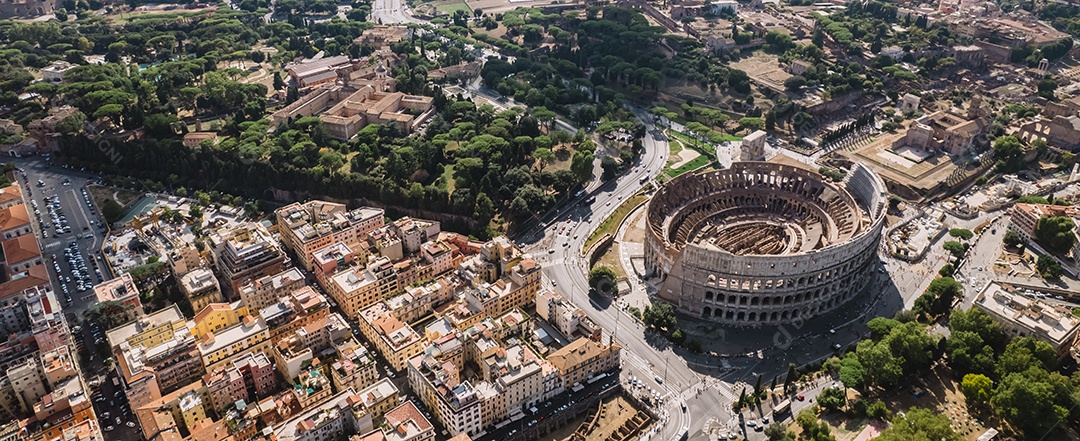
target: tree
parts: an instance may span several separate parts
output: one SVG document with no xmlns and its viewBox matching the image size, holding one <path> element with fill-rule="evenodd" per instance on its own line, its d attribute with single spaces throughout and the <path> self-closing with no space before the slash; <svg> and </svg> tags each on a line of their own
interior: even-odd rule
<svg viewBox="0 0 1080 441">
<path fill-rule="evenodd" d="M 879 400 L 875 400 L 866 407 L 866 415 L 871 418 L 885 421 L 891 418 L 891 413 L 886 406 L 885 403 Z"/>
<path fill-rule="evenodd" d="M 939 270 L 938 274 L 943 277 L 952 277 L 955 271 L 954 264 L 948 263 L 944 265 Z"/>
<path fill-rule="evenodd" d="M 83 314 L 87 321 L 98 323 L 105 329 L 110 329 L 125 323 L 130 319 L 132 310 L 134 306 L 115 301 L 104 301 L 96 304 L 86 310 Z"/>
<path fill-rule="evenodd" d="M 537 161 L 540 171 L 543 171 L 544 167 L 554 162 L 555 156 L 551 149 L 542 147 L 541 148 L 537 148 L 533 151 L 532 155 Z"/>
<path fill-rule="evenodd" d="M 570 168 L 572 173 L 579 183 L 585 183 L 592 179 L 595 156 L 593 152 L 588 150 L 579 150 L 573 155 Z"/>
<path fill-rule="evenodd" d="M 1051 345 L 1045 342 L 1028 337 L 1018 337 L 1009 342 L 996 365 L 997 373 L 1001 378 L 1011 373 L 1022 372 L 1034 365 L 1044 370 L 1055 370 L 1058 364 L 1057 354 Z"/>
<path fill-rule="evenodd" d="M 892 420 L 892 424 L 876 439 L 882 441 L 909 441 L 916 440 L 949 441 L 963 441 L 963 437 L 952 429 L 950 420 L 944 415 L 923 408 L 913 407 L 906 414 L 895 416 Z"/>
<path fill-rule="evenodd" d="M 1052 374 L 1037 366 L 1029 366 L 1025 371 L 1007 374 L 995 390 L 990 402 L 997 414 L 1027 434 L 1045 434 L 1051 430 L 1061 421 L 1065 420 L 1069 414 L 1069 409 L 1057 403 L 1056 390 L 1063 377 L 1056 373 Z"/>
<path fill-rule="evenodd" d="M 995 138 L 993 146 L 993 158 L 998 161 L 995 167 L 999 172 L 1008 173 L 1017 172 L 1025 167 L 1023 147 L 1018 138 L 1012 135 Z"/>
<path fill-rule="evenodd" d="M 768 441 L 794 441 L 796 440 L 794 432 L 789 432 L 784 425 L 777 423 L 773 423 L 764 428 L 764 435 L 767 437 Z"/>
<path fill-rule="evenodd" d="M 893 330 L 902 323 L 895 320 L 883 317 L 877 317 L 868 321 L 867 326 L 870 331 L 871 340 L 878 341 L 883 339 L 887 336 L 892 333 Z"/>
<path fill-rule="evenodd" d="M 830 387 L 823 390 L 818 397 L 818 401 L 822 408 L 828 411 L 838 411 L 846 404 L 847 400 L 845 391 L 843 389 Z"/>
<path fill-rule="evenodd" d="M 950 277 L 940 277 L 933 280 L 928 288 L 920 297 L 916 299 L 913 309 L 916 313 L 931 316 L 935 316 L 947 313 L 951 307 L 954 300 L 958 297 L 962 295 L 962 285 L 954 279 Z"/>
<path fill-rule="evenodd" d="M 968 401 L 980 406 L 989 404 L 993 390 L 993 381 L 987 376 L 980 374 L 967 374 L 963 376 L 961 388 L 967 398 Z"/>
<path fill-rule="evenodd" d="M 798 375 L 795 363 L 789 363 L 788 371 L 785 376 L 784 385 L 784 389 L 785 393 L 790 393 L 791 387 L 798 378 Z"/>
<path fill-rule="evenodd" d="M 664 302 L 658 302 L 645 309 L 643 316 L 643 322 L 648 326 L 658 328 L 669 328 L 675 325 L 676 319 L 673 307 L 669 304 Z"/>
<path fill-rule="evenodd" d="M 953 228 L 949 230 L 950 236 L 962 239 L 963 240 L 969 240 L 973 238 L 974 234 L 970 230 L 961 228 Z"/>
<path fill-rule="evenodd" d="M 754 117 L 745 117 L 739 119 L 739 123 L 740 127 L 750 130 L 762 130 L 765 126 L 764 120 L 762 118 Z"/>
<path fill-rule="evenodd" d="M 875 343 L 868 340 L 863 340 L 858 344 L 855 355 L 859 362 L 865 369 L 865 386 L 871 390 L 880 387 L 890 387 L 897 384 L 903 373 L 901 364 L 903 361 L 893 354 L 886 342 Z"/>
<path fill-rule="evenodd" d="M 1043 216 L 1038 222 L 1035 233 L 1035 238 L 1041 245 L 1054 252 L 1065 252 L 1071 249 L 1075 243 L 1076 237 L 1073 232 L 1075 225 L 1071 217 L 1065 216 Z"/>
<path fill-rule="evenodd" d="M 1043 254 L 1038 257 L 1036 264 L 1036 268 L 1042 277 L 1049 279 L 1054 279 L 1060 277 L 1064 272 L 1062 265 L 1055 259 L 1051 256 Z"/>
<path fill-rule="evenodd" d="M 113 199 L 109 198 L 102 203 L 102 214 L 108 223 L 112 223 L 118 221 L 123 215 L 124 211 L 122 206 Z"/>
<path fill-rule="evenodd" d="M 807 82 L 806 78 L 800 75 L 796 75 L 791 77 L 784 81 L 784 85 L 787 90 L 792 91 L 796 91 L 800 89 L 805 86 Z"/>
<path fill-rule="evenodd" d="M 1006 246 L 1014 248 L 1019 247 L 1022 243 L 1022 239 L 1020 235 L 1016 232 L 1012 230 L 1008 230 L 1004 235 L 1003 242 Z"/>
<path fill-rule="evenodd" d="M 1039 81 L 1037 84 L 1038 94 L 1039 96 L 1051 101 L 1055 99 L 1055 93 L 1058 86 L 1057 82 L 1052 78 L 1052 77 L 1048 76 Z"/>
<path fill-rule="evenodd" d="M 943 245 L 944 249 L 949 252 L 957 259 L 962 258 L 966 250 L 966 246 L 962 243 L 957 241 L 946 241 Z"/>
<path fill-rule="evenodd" d="M 589 273 L 589 285 L 591 289 L 596 291 L 605 295 L 611 295 L 617 292 L 617 288 L 616 284 L 617 276 L 615 272 L 611 267 L 604 265 L 600 265 L 591 269 Z"/>
<path fill-rule="evenodd" d="M 867 374 L 866 370 L 859 361 L 855 353 L 850 352 L 841 360 L 839 369 L 840 379 L 844 386 L 850 388 L 861 388 L 865 382 Z"/>
<path fill-rule="evenodd" d="M 681 329 L 676 329 L 671 335 L 671 340 L 677 344 L 681 344 L 685 341 L 686 337 L 684 333 Z"/>
</svg>

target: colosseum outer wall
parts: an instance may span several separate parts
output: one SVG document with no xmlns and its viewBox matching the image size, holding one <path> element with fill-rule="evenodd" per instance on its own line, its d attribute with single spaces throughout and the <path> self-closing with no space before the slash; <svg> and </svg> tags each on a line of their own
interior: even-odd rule
<svg viewBox="0 0 1080 441">
<path fill-rule="evenodd" d="M 848 241 L 801 253 L 782 255 L 734 255 L 722 250 L 688 243 L 681 251 L 661 237 L 669 227 L 667 219 L 661 228 L 648 228 L 646 235 L 646 266 L 650 272 L 665 278 L 658 296 L 676 305 L 683 312 L 728 325 L 754 326 L 783 324 L 812 317 L 840 307 L 864 289 L 869 278 L 865 276 L 872 268 L 884 223 L 885 196 L 882 181 L 865 167 L 856 164 L 842 186 L 854 199 L 868 219 L 865 229 Z M 668 185 L 679 185 L 678 179 Z"/>
</svg>

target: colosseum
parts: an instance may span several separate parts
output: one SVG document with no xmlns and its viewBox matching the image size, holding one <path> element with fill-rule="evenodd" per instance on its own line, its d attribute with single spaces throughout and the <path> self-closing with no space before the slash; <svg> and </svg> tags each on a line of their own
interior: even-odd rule
<svg viewBox="0 0 1080 441">
<path fill-rule="evenodd" d="M 662 187 L 648 203 L 644 261 L 649 274 L 662 278 L 659 297 L 676 305 L 681 311 L 726 325 L 743 326 L 779 325 L 807 319 L 838 308 L 862 290 L 872 278 L 868 277 L 884 223 L 886 203 L 885 184 L 863 165 L 855 164 L 842 182 L 830 183 L 817 173 L 803 168 L 767 162 L 736 162 L 729 169 L 681 176 Z"/>
</svg>

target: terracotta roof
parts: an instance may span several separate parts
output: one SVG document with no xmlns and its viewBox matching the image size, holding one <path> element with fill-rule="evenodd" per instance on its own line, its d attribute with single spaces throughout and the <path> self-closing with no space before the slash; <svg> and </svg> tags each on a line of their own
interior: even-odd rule
<svg viewBox="0 0 1080 441">
<path fill-rule="evenodd" d="M 50 283 L 47 272 L 44 265 L 36 265 L 21 273 L 25 276 L 10 280 L 7 282 L 0 284 L 0 298 L 6 297 L 13 294 L 24 291 L 29 288 L 37 286 L 48 287 Z"/>
<path fill-rule="evenodd" d="M 0 247 L 2 247 L 6 263 L 9 265 L 33 259 L 41 256 L 40 248 L 35 236 L 31 234 L 27 234 L 4 241 L 0 243 Z"/>
<path fill-rule="evenodd" d="M 395 427 L 406 422 L 411 420 L 422 431 L 428 430 L 432 428 L 431 424 L 420 412 L 412 401 L 406 401 L 405 403 L 387 412 L 384 416 L 385 420 L 390 426 Z"/>
<path fill-rule="evenodd" d="M 604 346 L 599 343 L 587 338 L 581 337 L 548 356 L 548 361 L 561 372 L 567 372 L 587 361 L 599 356 L 609 348 Z M 617 343 L 613 343 L 612 347 L 616 349 L 621 348 Z"/>
<path fill-rule="evenodd" d="M 7 230 L 19 227 L 24 225 L 29 224 L 29 216 L 25 204 L 19 204 L 6 208 L 0 209 L 0 230 Z"/>
<path fill-rule="evenodd" d="M 0 204 L 4 204 L 11 201 L 16 199 L 21 200 L 21 189 L 18 184 L 14 184 L 7 187 L 0 188 Z"/>
</svg>

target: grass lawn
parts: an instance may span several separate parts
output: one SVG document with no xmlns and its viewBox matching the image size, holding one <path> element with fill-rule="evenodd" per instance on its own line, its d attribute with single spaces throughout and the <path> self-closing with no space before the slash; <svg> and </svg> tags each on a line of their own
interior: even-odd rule
<svg viewBox="0 0 1080 441">
<path fill-rule="evenodd" d="M 456 11 L 461 10 L 471 15 L 473 10 L 465 3 L 463 1 L 457 2 L 443 4 L 436 7 L 438 11 L 453 15 Z"/>
<path fill-rule="evenodd" d="M 710 163 L 710 159 L 703 156 L 699 156 L 675 169 L 667 168 L 664 169 L 664 173 L 669 177 L 674 178 L 683 174 L 704 166 Z"/>
<path fill-rule="evenodd" d="M 603 221 L 600 225 L 587 239 L 584 245 L 584 249 L 587 250 L 598 240 L 605 234 L 615 234 L 617 228 L 629 214 L 632 209 L 647 199 L 645 195 L 634 195 L 626 200 L 607 218 Z"/>
<path fill-rule="evenodd" d="M 444 171 L 440 178 L 445 182 L 446 188 L 448 192 L 452 194 L 455 188 L 455 182 L 453 177 L 454 171 L 454 164 L 448 164 L 444 166 Z"/>
<path fill-rule="evenodd" d="M 683 145 L 681 141 L 677 140 L 672 140 L 669 143 L 669 158 L 673 157 L 679 154 L 683 149 Z"/>
</svg>

